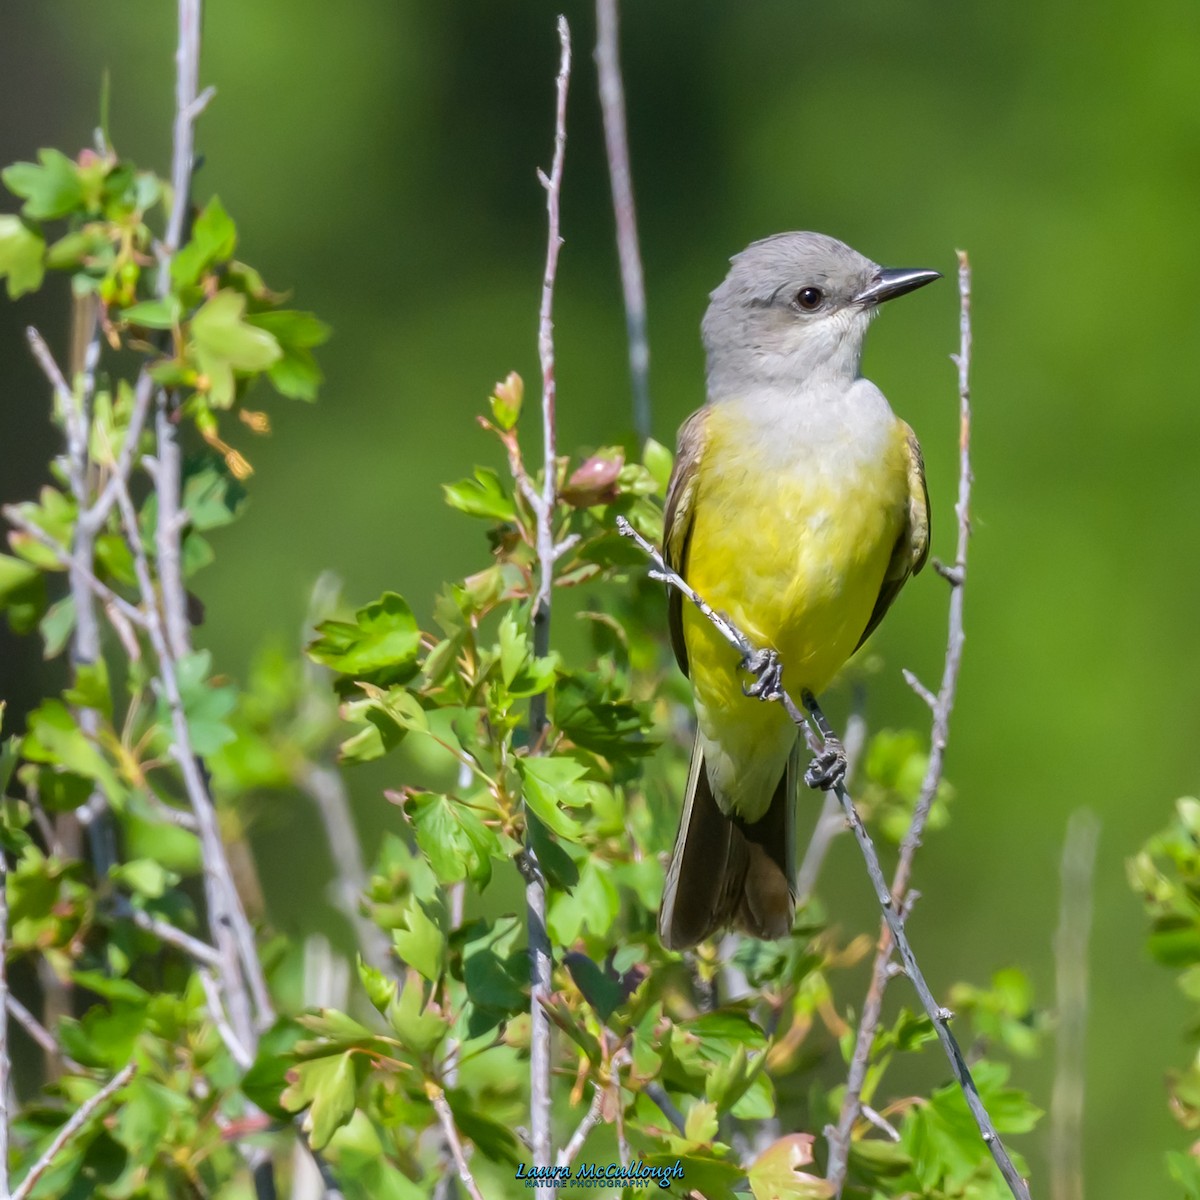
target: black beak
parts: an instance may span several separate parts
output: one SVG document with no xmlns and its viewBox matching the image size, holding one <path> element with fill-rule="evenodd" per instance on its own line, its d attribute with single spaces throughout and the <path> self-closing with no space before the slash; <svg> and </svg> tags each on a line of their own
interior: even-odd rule
<svg viewBox="0 0 1200 1200">
<path fill-rule="evenodd" d="M 942 277 L 941 272 L 925 269 L 893 268 L 882 268 L 876 274 L 869 284 L 853 298 L 855 302 L 864 305 L 875 305 L 912 291 Z"/>
</svg>

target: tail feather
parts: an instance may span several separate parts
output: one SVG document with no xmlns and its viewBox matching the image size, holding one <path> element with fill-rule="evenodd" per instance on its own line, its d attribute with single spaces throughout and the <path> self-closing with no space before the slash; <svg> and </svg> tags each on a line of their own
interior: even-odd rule
<svg viewBox="0 0 1200 1200">
<path fill-rule="evenodd" d="M 783 938 L 791 931 L 795 908 L 794 879 L 794 816 L 796 761 L 794 753 L 776 788 L 766 815 L 752 824 L 722 813 L 712 792 L 699 743 L 693 753 L 681 823 L 669 867 L 659 922 L 660 939 L 668 949 L 685 949 L 731 925 L 756 938 L 771 939 Z"/>
</svg>

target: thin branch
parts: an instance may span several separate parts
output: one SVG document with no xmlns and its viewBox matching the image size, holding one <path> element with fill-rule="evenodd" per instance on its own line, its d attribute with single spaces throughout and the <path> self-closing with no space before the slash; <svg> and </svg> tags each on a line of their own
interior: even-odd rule
<svg viewBox="0 0 1200 1200">
<path fill-rule="evenodd" d="M 274 1018 L 253 935 L 225 854 L 209 789 L 193 750 L 173 657 L 156 603 L 156 592 L 138 530 L 135 511 L 123 480 L 119 483 L 117 500 L 134 560 L 134 566 L 149 617 L 149 637 L 159 662 L 159 678 L 171 717 L 175 754 L 198 828 L 204 865 L 209 922 L 222 960 L 221 979 L 239 1041 L 254 1046 L 254 1025 L 246 988 L 248 982 L 261 1023 L 266 1024 Z"/>
<path fill-rule="evenodd" d="M 231 1026 L 227 1018 L 221 990 L 214 973 L 202 966 L 198 972 L 205 995 L 207 1009 L 221 1039 L 229 1051 L 231 1056 L 242 1070 L 246 1070 L 253 1064 L 254 1056 Z"/>
<path fill-rule="evenodd" d="M 603 1108 L 604 1090 L 593 1082 L 593 1101 L 565 1146 L 558 1153 L 557 1166 L 569 1166 L 581 1150 L 592 1130 L 600 1121 Z"/>
<path fill-rule="evenodd" d="M 533 653 L 541 658 L 549 652 L 551 601 L 555 552 L 553 520 L 557 499 L 556 407 L 555 356 L 553 334 L 553 299 L 560 245 L 560 203 L 566 141 L 566 108 L 571 65 L 570 31 L 566 18 L 560 15 L 557 26 L 560 45 L 560 65 L 557 78 L 554 156 L 549 177 L 539 174 L 547 193 L 548 241 L 540 307 L 538 345 L 542 376 L 543 476 L 541 495 L 535 509 L 537 524 L 538 585 L 533 604 Z M 548 1166 L 553 1160 L 551 1113 L 551 1022 L 544 1006 L 551 992 L 552 952 L 546 925 L 546 882 L 529 835 L 517 863 L 525 880 L 531 979 L 531 1129 L 533 1162 Z M 530 702 L 530 742 L 536 746 L 546 722 L 546 697 L 539 693 Z M 536 818 L 526 810 L 526 823 Z"/>
<path fill-rule="evenodd" d="M 440 1121 L 445 1139 L 453 1155 L 460 1180 L 473 1200 L 484 1200 L 469 1167 L 460 1135 L 455 1124 L 452 1112 L 442 1089 L 432 1082 L 426 1082 L 426 1092 Z"/>
<path fill-rule="evenodd" d="M 94 1113 L 104 1106 L 115 1094 L 130 1082 L 137 1070 L 136 1064 L 131 1062 L 96 1093 L 81 1105 L 64 1124 L 48 1147 L 30 1169 L 12 1195 L 12 1200 L 26 1200 L 41 1177 L 53 1163 L 55 1158 L 68 1142 L 78 1134 Z"/>
<path fill-rule="evenodd" d="M 1056 1067 L 1051 1104 L 1050 1194 L 1053 1200 L 1084 1200 L 1084 1164 L 1082 1138 L 1085 1091 L 1085 1061 L 1088 1000 L 1088 948 L 1092 919 L 1092 885 L 1099 831 L 1099 819 L 1087 809 L 1079 809 L 1069 819 L 1061 866 L 1060 920 L 1055 940 L 1057 1010 Z"/>
<path fill-rule="evenodd" d="M 335 878 L 331 885 L 334 901 L 354 930 L 359 948 L 367 962 L 378 968 L 384 968 L 389 963 L 391 946 L 384 932 L 360 911 L 360 899 L 366 889 L 367 877 L 360 843 L 342 777 L 334 768 L 306 761 L 297 772 L 297 784 L 313 802 L 320 816 L 335 869 Z"/>
<path fill-rule="evenodd" d="M 891 890 L 891 901 L 897 908 L 903 904 L 911 874 L 913 861 L 942 778 L 950 715 L 954 703 L 964 641 L 963 611 L 970 526 L 970 495 L 973 476 L 970 461 L 970 404 L 969 373 L 971 349 L 970 299 L 971 281 L 969 262 L 965 253 L 959 251 L 960 351 L 953 359 L 958 369 L 960 425 L 960 463 L 958 497 L 956 505 L 957 541 L 949 607 L 947 647 L 939 690 L 935 696 L 909 672 L 904 673 L 907 682 L 932 710 L 930 758 L 910 825 L 902 842 Z M 881 1014 L 893 946 L 891 929 L 885 922 L 880 932 L 874 964 L 848 1072 L 847 1086 L 836 1130 L 829 1134 L 830 1153 L 826 1176 L 839 1196 L 845 1181 L 852 1130 L 858 1116 L 861 1094 L 867 1073 L 871 1048 Z"/>
<path fill-rule="evenodd" d="M 619 25 L 618 0 L 596 0 L 597 40 L 595 55 L 599 78 L 599 90 L 616 228 L 616 237 L 625 310 L 635 429 L 640 444 L 650 437 L 651 413 L 646 301 L 630 167 L 624 91 L 619 54 Z"/>
<path fill-rule="evenodd" d="M 826 856 L 835 838 L 846 831 L 846 824 L 836 797 L 830 793 L 826 793 L 821 812 L 815 825 L 803 859 L 796 873 L 796 896 L 801 902 L 812 895 Z M 846 780 L 848 784 L 853 783 L 858 765 L 866 744 L 867 725 L 861 711 L 857 707 L 848 718 L 844 740 L 847 761 Z"/>
<path fill-rule="evenodd" d="M 209 944 L 162 920 L 129 905 L 123 913 L 136 926 L 186 954 L 198 964 L 220 970 L 222 959 L 218 951 Z"/>
<path fill-rule="evenodd" d="M 28 534 L 52 553 L 61 564 L 69 569 L 72 564 L 72 553 L 42 528 L 25 518 L 16 505 L 5 505 L 0 512 L 11 525 Z M 144 629 L 148 627 L 148 619 L 144 613 L 115 592 L 88 570 L 83 570 L 81 576 L 87 585 L 104 604 L 110 605 L 131 622 Z"/>
<path fill-rule="evenodd" d="M 64 1053 L 62 1047 L 48 1029 L 10 992 L 7 997 L 7 1012 L 25 1031 L 34 1042 L 49 1056 L 61 1061 L 64 1066 L 74 1071 L 83 1071 L 82 1066 Z"/>
</svg>

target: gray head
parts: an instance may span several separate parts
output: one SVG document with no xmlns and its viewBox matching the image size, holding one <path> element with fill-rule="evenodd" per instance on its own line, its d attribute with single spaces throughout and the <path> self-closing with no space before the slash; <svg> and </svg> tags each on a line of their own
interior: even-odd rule
<svg viewBox="0 0 1200 1200">
<path fill-rule="evenodd" d="M 809 231 L 778 234 L 753 243 L 731 260 L 730 272 L 714 292 L 701 327 L 708 360 L 709 395 L 713 397 L 738 393 L 751 381 L 789 388 L 818 377 L 849 381 L 858 375 L 864 335 L 879 304 L 941 277 L 933 270 L 882 268 L 836 239 Z"/>
</svg>

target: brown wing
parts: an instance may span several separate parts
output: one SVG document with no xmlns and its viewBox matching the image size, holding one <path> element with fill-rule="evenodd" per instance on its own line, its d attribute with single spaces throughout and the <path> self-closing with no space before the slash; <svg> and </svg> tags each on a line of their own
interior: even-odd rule
<svg viewBox="0 0 1200 1200">
<path fill-rule="evenodd" d="M 667 565 L 686 578 L 687 558 L 694 514 L 694 506 L 698 483 L 698 468 L 705 442 L 708 409 L 702 408 L 691 415 L 680 428 L 673 471 L 668 486 L 664 517 L 663 554 Z M 687 675 L 688 664 L 683 625 L 683 597 L 677 589 L 668 587 L 668 625 L 672 646 L 681 670 Z"/>
<path fill-rule="evenodd" d="M 906 523 L 896 543 L 876 602 L 866 628 L 855 649 L 861 647 L 883 618 L 910 575 L 919 573 L 928 558 L 930 534 L 929 504 L 922 453 L 915 433 L 905 424 L 908 486 L 909 492 Z"/>
</svg>

